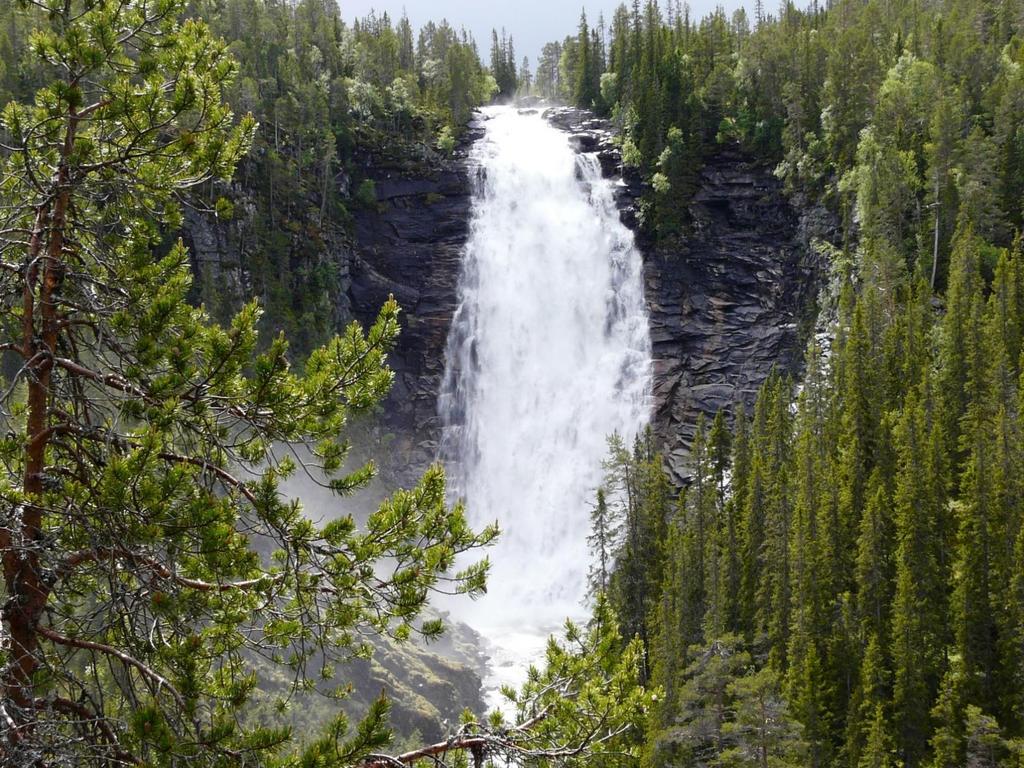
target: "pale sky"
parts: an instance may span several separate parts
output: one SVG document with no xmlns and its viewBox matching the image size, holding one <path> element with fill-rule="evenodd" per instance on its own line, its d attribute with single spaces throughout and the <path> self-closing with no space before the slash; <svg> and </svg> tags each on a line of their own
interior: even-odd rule
<svg viewBox="0 0 1024 768">
<path fill-rule="evenodd" d="M 621 0 L 339 0 L 343 19 L 347 21 L 364 16 L 372 9 L 379 13 L 386 11 L 396 20 L 405 9 L 414 28 L 418 28 L 427 21 L 445 18 L 456 28 L 465 27 L 474 35 L 484 62 L 488 61 L 492 28 L 504 28 L 514 38 L 517 61 L 528 55 L 533 69 L 540 50 L 545 43 L 575 33 L 582 8 L 585 4 L 589 21 L 595 23 L 601 11 L 609 22 Z M 729 13 L 746 3 L 741 0 L 690 0 L 692 17 L 700 18 L 720 5 Z"/>
</svg>

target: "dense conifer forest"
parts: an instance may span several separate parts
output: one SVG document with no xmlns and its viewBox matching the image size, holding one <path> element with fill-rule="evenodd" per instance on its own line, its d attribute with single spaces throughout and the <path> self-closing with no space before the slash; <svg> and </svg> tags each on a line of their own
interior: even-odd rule
<svg viewBox="0 0 1024 768">
<path fill-rule="evenodd" d="M 652 447 L 641 440 L 632 452 L 613 446 L 609 486 L 625 493 L 629 503 L 597 518 L 618 525 L 619 556 L 608 587 L 627 631 L 645 640 L 648 679 L 665 693 L 648 730 L 645 761 L 650 765 L 1017 766 L 1024 756 L 1024 530 L 1021 374 L 1024 262 L 1020 244 L 1024 150 L 1023 8 L 1017 2 L 954 2 L 840 2 L 800 9 L 791 4 L 693 20 L 678 3 L 621 6 L 605 32 L 581 19 L 579 34 L 546 49 L 534 87 L 612 116 L 624 129 L 624 155 L 650 180 L 645 224 L 662 240 L 686 236 L 686 206 L 703 159 L 723 145 L 739 145 L 771 166 L 802 206 L 824 205 L 841 221 L 841 243 L 824 245 L 834 277 L 822 300 L 824 332 L 810 341 L 801 381 L 772 376 L 749 414 L 740 408 L 701 423 L 692 449 L 693 481 L 676 500 L 664 485 Z"/>
</svg>

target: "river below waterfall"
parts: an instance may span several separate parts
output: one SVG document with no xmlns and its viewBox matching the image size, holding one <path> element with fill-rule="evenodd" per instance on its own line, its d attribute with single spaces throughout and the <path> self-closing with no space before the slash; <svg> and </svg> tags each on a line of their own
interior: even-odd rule
<svg viewBox="0 0 1024 768">
<path fill-rule="evenodd" d="M 607 436 L 615 430 L 629 439 L 646 424 L 650 403 L 651 345 L 643 289 L 641 256 L 614 203 L 611 182 L 603 178 L 596 157 L 575 152 L 567 134 L 552 126 L 538 112 L 495 107 L 484 110 L 485 134 L 474 146 L 470 160 L 476 176 L 472 221 L 459 287 L 460 304 L 452 323 L 439 408 L 443 427 L 442 452 L 455 496 L 465 499 L 471 519 L 478 525 L 498 520 L 503 534 L 489 553 L 492 565 L 487 595 L 474 602 L 460 600 L 452 606 L 456 617 L 478 630 L 491 647 L 490 704 L 497 704 L 496 687 L 523 682 L 528 664 L 541 661 L 547 636 L 558 631 L 566 618 L 586 619 L 589 515 L 601 477 Z"/>
</svg>

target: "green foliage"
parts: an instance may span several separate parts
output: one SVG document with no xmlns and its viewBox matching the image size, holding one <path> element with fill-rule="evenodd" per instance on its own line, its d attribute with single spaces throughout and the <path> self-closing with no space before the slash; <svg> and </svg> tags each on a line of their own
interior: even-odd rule
<svg viewBox="0 0 1024 768">
<path fill-rule="evenodd" d="M 445 154 L 451 155 L 455 148 L 456 140 L 449 126 L 444 126 L 438 134 L 437 143 L 438 149 Z"/>
<path fill-rule="evenodd" d="M 496 87 L 467 33 L 445 24 L 428 23 L 415 35 L 406 17 L 394 24 L 388 16 L 342 21 L 336 2 L 309 0 L 289 4 L 268 0 L 197 0 L 188 4 L 189 15 L 202 19 L 224 41 L 239 70 L 223 95 L 236 112 L 253 114 L 259 124 L 249 153 L 240 160 L 236 184 L 219 181 L 196 186 L 184 220 L 186 240 L 209 241 L 202 231 L 217 226 L 218 253 L 198 255 L 208 261 L 218 256 L 245 276 L 246 288 L 262 298 L 266 312 L 260 324 L 266 338 L 284 329 L 298 354 L 304 355 L 342 329 L 349 318 L 342 309 L 344 288 L 337 255 L 348 237 L 354 196 L 369 157 L 391 154 L 419 166 L 439 164 L 450 151 L 445 141 L 434 151 L 436 135 L 459 137 L 474 108 L 490 100 Z M 36 89 L 46 83 L 49 75 L 30 49 L 31 32 L 46 16 L 44 4 L 8 2 L 0 10 L 0 108 L 11 98 L 29 104 Z M 245 299 L 234 279 L 227 285 L 197 284 L 192 300 L 223 304 L 226 313 L 238 310 Z M 214 203 L 219 198 L 230 200 L 237 212 L 230 227 Z M 170 242 L 179 224 L 170 221 Z"/>
<path fill-rule="evenodd" d="M 721 441 L 702 419 L 690 447 L 692 476 L 677 508 L 662 507 L 668 530 L 662 547 L 620 553 L 612 583 L 639 585 L 625 593 L 644 610 L 652 678 L 666 693 L 648 732 L 645 759 L 651 767 L 750 764 L 771 754 L 778 765 L 923 766 L 1012 766 L 1018 758 L 1024 712 L 1021 708 L 1024 520 L 1020 300 L 1024 270 L 1019 244 L 1000 249 L 979 233 L 979 217 L 962 208 L 960 228 L 951 240 L 945 296 L 932 294 L 931 261 L 913 265 L 914 243 L 899 232 L 914 216 L 911 208 L 879 208 L 883 187 L 872 177 L 883 165 L 874 126 L 860 133 L 857 203 L 866 205 L 855 268 L 841 294 L 827 352 L 811 342 L 800 394 L 776 374 L 762 386 L 751 418 L 737 405 L 728 470 Z M 931 74 L 905 58 L 906 72 L 887 79 L 878 114 L 900 126 L 899 112 L 915 102 L 900 89 Z M 908 174 L 933 151 L 919 134 L 927 120 L 890 145 Z M 748 697 L 750 723 L 778 722 L 777 742 L 751 725 L 742 731 L 743 697 Z M 627 577 L 640 563 L 663 576 L 659 589 Z M 738 733 L 758 736 L 754 746 L 731 744 Z"/>
<path fill-rule="evenodd" d="M 626 164 L 640 167 L 653 183 L 647 206 L 664 207 L 666 192 L 673 189 L 671 206 L 644 220 L 656 237 L 672 239 L 686 223 L 685 207 L 693 194 L 662 167 L 664 150 L 673 145 L 672 131 L 681 131 L 689 174 L 699 168 L 701 158 L 722 144 L 739 145 L 759 161 L 773 165 L 790 190 L 830 206 L 839 214 L 857 210 L 846 222 L 847 235 L 884 240 L 892 257 L 925 274 L 934 271 L 932 286 L 944 285 L 952 237 L 962 212 L 982 237 L 1003 247 L 1024 219 L 1024 135 L 1019 128 L 1024 112 L 1020 3 L 1014 0 L 988 5 L 959 0 L 943 6 L 844 2 L 781 5 L 774 17 L 759 11 L 753 28 L 742 8 L 729 17 L 721 8 L 698 20 L 674 2 L 637 1 L 616 9 L 606 34 L 589 27 L 584 13 L 577 34 L 544 48 L 536 82 L 539 94 L 590 108 L 615 118 L 635 152 Z"/>
<path fill-rule="evenodd" d="M 348 318 L 341 312 L 343 284 L 337 270 L 337 253 L 343 244 L 353 208 L 376 205 L 361 177 L 370 157 L 385 153 L 426 165 L 442 161 L 434 149 L 436 136 L 458 136 L 468 122 L 472 109 L 491 98 L 491 81 L 466 33 L 446 24 L 427 23 L 415 36 L 407 17 L 394 22 L 385 14 L 344 22 L 336 4 L 322 0 L 302 0 L 293 7 L 265 0 L 203 0 L 197 10 L 228 43 L 240 66 L 239 78 L 227 94 L 231 103 L 254 113 L 261 122 L 252 153 L 240 164 L 240 186 L 232 190 L 249 214 L 238 222 L 237 246 L 255 294 L 265 298 L 264 331 L 285 330 L 299 354 L 305 354 L 343 327 Z M 451 153 L 446 141 L 437 146 L 442 154 Z"/>
<path fill-rule="evenodd" d="M 622 528 L 621 509 L 618 505 L 609 507 L 606 489 L 598 488 L 595 504 L 591 511 L 591 534 L 587 537 L 593 564 L 588 572 L 588 597 L 593 598 L 608 592 L 615 558 L 620 549 Z"/>
<path fill-rule="evenodd" d="M 497 86 L 497 97 L 507 99 L 513 97 L 517 92 L 519 84 L 513 39 L 509 38 L 503 28 L 500 39 L 496 30 L 492 30 L 491 64 L 490 71 Z"/>
<path fill-rule="evenodd" d="M 257 122 L 249 115 L 237 121 L 223 99 L 239 69 L 222 41 L 175 0 L 146 6 L 105 0 L 55 5 L 48 17 L 36 16 L 31 49 L 46 80 L 30 104 L 10 103 L 0 117 L 6 136 L 0 171 L 0 260 L 0 348 L 22 362 L 0 405 L 4 436 L 0 442 L 0 536 L 4 590 L 0 758 L 5 763 L 196 765 L 250 764 L 333 765 L 350 762 L 383 742 L 383 702 L 346 742 L 341 719 L 300 757 L 289 758 L 290 729 L 249 724 L 240 716 L 257 683 L 250 667 L 255 655 L 286 670 L 296 693 L 333 676 L 333 662 L 367 654 L 366 634 L 435 635 L 440 627 L 419 618 L 431 592 L 439 587 L 473 595 L 484 590 L 486 559 L 453 573 L 456 556 L 493 540 L 496 530 L 471 531 L 462 508 L 446 506 L 444 473 L 435 466 L 412 490 L 398 491 L 360 525 L 340 507 L 315 518 L 280 489 L 301 462 L 309 476 L 339 497 L 369 482 L 373 466 L 345 470 L 347 418 L 377 407 L 393 381 L 385 359 L 398 334 L 398 307 L 391 299 L 366 331 L 354 323 L 313 351 L 297 374 L 284 335 L 259 343 L 260 306 L 250 301 L 222 327 L 187 301 L 191 283 L 190 257 L 181 242 L 161 252 L 164 233 L 182 223 L 181 194 L 215 179 L 227 180 L 253 140 Z"/>
<path fill-rule="evenodd" d="M 569 766 L 609 765 L 628 763 L 637 755 L 651 707 L 657 697 L 657 691 L 649 691 L 642 686 L 643 647 L 638 637 L 624 643 L 611 602 L 600 594 L 596 599 L 590 624 L 585 629 L 567 621 L 563 641 L 549 640 L 543 668 L 530 667 L 527 681 L 519 691 L 507 691 L 506 696 L 515 708 L 515 722 L 508 731 L 515 738 L 516 730 L 525 729 L 527 738 L 520 747 L 511 749 L 508 754 L 520 760 Z M 588 744 L 584 751 L 577 748 L 578 744 Z"/>
<path fill-rule="evenodd" d="M 617 435 L 609 439 L 609 457 L 605 464 L 605 490 L 617 508 L 613 514 L 623 521 L 621 544 L 617 553 L 618 564 L 610 579 L 609 600 L 621 622 L 624 637 L 641 637 L 645 654 L 649 652 L 652 630 L 652 612 L 658 603 L 662 584 L 663 555 L 670 507 L 670 490 L 661 465 L 661 457 L 654 451 L 652 435 L 649 430 L 644 436 L 637 436 L 631 452 Z"/>
<path fill-rule="evenodd" d="M 364 179 L 359 185 L 355 194 L 355 198 L 361 205 L 369 207 L 376 206 L 377 202 L 376 184 L 372 179 Z"/>
<path fill-rule="evenodd" d="M 800 727 L 787 716 L 786 705 L 780 694 L 777 674 L 768 667 L 755 673 L 741 677 L 730 684 L 728 693 L 735 698 L 735 719 L 723 727 L 723 733 L 735 743 L 721 754 L 721 765 L 733 767 L 778 766 L 800 766 L 804 764 L 804 747 L 800 734 Z"/>
</svg>

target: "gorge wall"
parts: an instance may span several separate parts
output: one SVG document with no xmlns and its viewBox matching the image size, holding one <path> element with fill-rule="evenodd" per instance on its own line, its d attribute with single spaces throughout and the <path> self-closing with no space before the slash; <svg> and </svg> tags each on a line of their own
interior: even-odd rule
<svg viewBox="0 0 1024 768">
<path fill-rule="evenodd" d="M 395 372 L 395 383 L 381 415 L 383 428 L 389 436 L 388 472 L 402 481 L 410 482 L 436 457 L 440 430 L 437 409 L 437 399 L 444 370 L 444 353 L 451 321 L 458 303 L 457 290 L 463 251 L 469 236 L 472 196 L 468 151 L 482 133 L 481 125 L 473 123 L 452 157 L 442 164 L 427 166 L 398 157 L 366 156 L 364 172 L 374 181 L 377 204 L 355 212 L 349 293 L 354 318 L 370 323 L 385 299 L 392 293 L 402 308 L 402 334 L 389 362 Z"/>
<path fill-rule="evenodd" d="M 655 412 L 653 425 L 677 480 L 686 476 L 686 460 L 699 412 L 709 416 L 742 403 L 751 409 L 760 387 L 774 367 L 795 375 L 802 367 L 808 332 L 815 326 L 818 293 L 827 268 L 812 246 L 813 239 L 833 240 L 837 234 L 829 216 L 820 210 L 804 212 L 794 209 L 771 170 L 755 164 L 737 148 L 726 148 L 709 157 L 700 175 L 700 184 L 691 204 L 692 232 L 676 250 L 650 249 L 646 258 L 646 274 L 655 358 Z"/>
<path fill-rule="evenodd" d="M 812 324 L 816 293 L 824 270 L 809 244 L 814 237 L 833 238 L 835 228 L 821 211 L 800 212 L 789 202 L 770 169 L 754 163 L 737 148 L 724 146 L 708 157 L 690 207 L 692 227 L 679 246 L 658 247 L 640 237 L 653 344 L 655 409 L 652 424 L 675 482 L 687 481 L 686 461 L 698 414 L 751 403 L 774 365 L 792 373 L 800 370 L 805 329 Z M 425 148 L 418 154 L 384 148 L 360 154 L 354 176 L 372 181 L 373 199 L 351 205 L 348 221 L 315 226 L 300 214 L 278 226 L 296 280 L 290 290 L 303 292 L 306 276 L 318 275 L 316 290 L 324 294 L 304 323 L 339 328 L 352 319 L 368 324 L 391 293 L 402 307 L 402 334 L 390 361 L 396 375 L 393 392 L 376 418 L 358 428 L 382 465 L 383 486 L 410 485 L 436 456 L 440 431 L 437 409 L 448 332 L 457 303 L 457 285 L 464 246 L 469 236 L 472 188 L 469 149 L 483 131 L 480 123 L 472 125 L 450 158 Z M 215 318 L 252 294 L 272 301 L 253 281 L 250 268 L 259 258 L 256 205 L 244 181 L 235 185 L 236 217 L 228 223 L 190 212 L 182 235 L 191 250 L 197 276 L 197 297 L 205 300 Z M 467 637 L 462 652 L 444 660 L 415 652 L 420 683 L 403 681 L 390 672 L 391 650 L 358 672 L 369 696 L 385 688 L 394 692 L 396 725 L 440 737 L 440 721 L 455 718 L 479 688 L 480 665 Z M 641 180 L 621 175 L 621 158 L 609 124 L 577 109 L 550 109 L 546 117 L 569 134 L 578 151 L 596 154 L 605 175 L 616 180 L 616 202 L 624 222 L 637 232 Z M 430 703 L 412 687 L 430 681 Z M 334 180 L 343 193 L 353 184 L 344 173 Z M 281 328 L 271 310 L 265 322 L 271 332 Z"/>
<path fill-rule="evenodd" d="M 835 223 L 822 210 L 797 210 L 770 169 L 753 161 L 736 146 L 716 148 L 706 159 L 690 208 L 691 226 L 687 236 L 671 247 L 657 246 L 641 237 L 655 361 L 653 427 L 676 482 L 686 480 L 686 458 L 699 412 L 710 415 L 741 402 L 750 406 L 773 366 L 792 373 L 801 367 L 807 329 L 813 324 L 816 296 L 825 268 L 811 246 L 813 238 L 835 239 Z M 390 362 L 396 374 L 395 386 L 372 432 L 384 450 L 384 470 L 396 481 L 411 482 L 436 455 L 439 428 L 436 403 L 444 365 L 443 352 L 455 303 L 462 251 L 469 234 L 471 183 L 468 151 L 483 129 L 473 123 L 451 157 L 379 149 L 359 156 L 360 174 L 374 182 L 375 203 L 351 207 L 351 225 L 320 232 L 315 257 L 330 264 L 334 279 L 328 311 L 336 328 L 352 317 L 368 324 L 390 293 L 402 306 L 402 335 Z M 618 179 L 617 201 L 624 222 L 638 232 L 638 202 L 643 189 L 639 179 L 622 175 L 621 159 L 610 124 L 580 109 L 552 108 L 545 116 L 568 133 L 580 152 L 596 153 L 606 176 Z M 244 220 L 224 226 L 192 217 L 185 232 L 198 267 L 212 273 L 218 289 L 247 295 L 246 262 L 255 255 L 248 251 Z"/>
<path fill-rule="evenodd" d="M 756 163 L 736 146 L 719 147 L 706 158 L 691 204 L 689 232 L 673 246 L 657 245 L 639 236 L 645 256 L 645 279 L 653 345 L 655 411 L 651 422 L 674 480 L 683 484 L 688 478 L 687 461 L 699 414 L 713 415 L 722 408 L 732 411 L 739 402 L 751 408 L 759 389 L 775 365 L 784 372 L 797 373 L 802 365 L 806 333 L 814 324 L 817 294 L 827 268 L 811 246 L 814 239 L 834 240 L 838 232 L 830 216 L 823 209 L 798 210 L 784 194 L 781 183 L 766 166 Z M 570 134 L 579 151 L 597 153 L 606 174 L 620 179 L 618 201 L 623 220 L 638 232 L 638 201 L 643 189 L 639 179 L 622 175 L 621 158 L 609 123 L 581 110 L 560 108 L 549 111 L 549 118 Z"/>
</svg>

